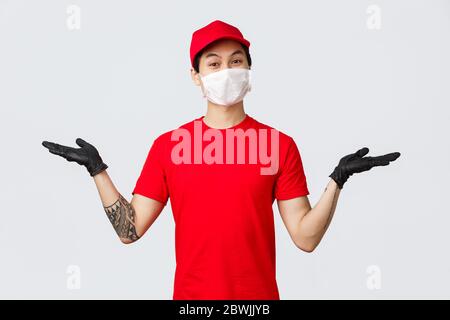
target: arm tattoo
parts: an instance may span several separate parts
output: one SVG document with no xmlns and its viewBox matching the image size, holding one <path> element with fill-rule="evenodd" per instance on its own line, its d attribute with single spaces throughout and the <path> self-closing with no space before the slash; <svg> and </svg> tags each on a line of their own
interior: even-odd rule
<svg viewBox="0 0 450 320">
<path fill-rule="evenodd" d="M 137 234 L 135 226 L 135 213 L 134 209 L 120 193 L 118 200 L 111 205 L 104 207 L 104 209 L 110 221 L 119 237 L 130 240 L 134 242 L 140 238 Z"/>
</svg>

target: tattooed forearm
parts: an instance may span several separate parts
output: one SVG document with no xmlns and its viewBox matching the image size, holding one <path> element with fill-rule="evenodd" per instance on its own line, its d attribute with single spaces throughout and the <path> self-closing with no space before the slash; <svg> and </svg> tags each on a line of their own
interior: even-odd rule
<svg viewBox="0 0 450 320">
<path fill-rule="evenodd" d="M 332 205 L 331 208 L 329 216 L 326 223 L 324 227 L 326 230 L 331 222 L 332 218 L 334 215 L 335 210 L 337 203 L 337 198 L 336 196 L 338 192 L 338 189 L 336 189 L 333 195 Z M 327 186 L 324 191 L 325 193 L 327 190 Z"/>
<path fill-rule="evenodd" d="M 135 224 L 135 213 L 134 209 L 120 193 L 119 197 L 116 202 L 109 206 L 103 207 L 108 217 L 116 232 L 121 239 L 126 239 L 133 242 L 139 239 L 139 237 L 137 234 Z"/>
</svg>

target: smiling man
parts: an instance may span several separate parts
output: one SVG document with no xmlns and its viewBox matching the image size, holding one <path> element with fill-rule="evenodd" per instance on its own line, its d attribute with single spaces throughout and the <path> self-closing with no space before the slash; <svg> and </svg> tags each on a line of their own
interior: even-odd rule
<svg viewBox="0 0 450 320">
<path fill-rule="evenodd" d="M 312 252 L 322 239 L 331 221 L 343 185 L 352 174 L 369 170 L 376 166 L 385 166 L 399 157 L 400 153 L 396 152 L 377 157 L 363 157 L 369 152 L 366 147 L 342 158 L 329 176 L 330 180 L 316 205 L 312 208 L 307 197 L 309 191 L 299 150 L 292 137 L 258 121 L 244 112 L 244 98 L 251 89 L 251 59 L 249 51 L 250 43 L 235 26 L 216 20 L 193 33 L 190 47 L 191 75 L 194 84 L 200 87 L 207 102 L 206 114 L 157 137 L 149 151 L 129 202 L 118 192 L 107 173 L 105 164 L 94 146 L 80 138 L 75 141 L 81 148 L 73 148 L 46 141 L 42 143 L 50 152 L 85 166 L 94 180 L 107 215 L 122 242 L 131 243 L 139 239 L 150 227 L 170 200 L 176 227 L 175 233 L 176 266 L 173 299 L 280 299 L 276 278 L 275 237 L 272 204 L 277 201 L 280 214 L 293 243 L 304 252 Z"/>
</svg>

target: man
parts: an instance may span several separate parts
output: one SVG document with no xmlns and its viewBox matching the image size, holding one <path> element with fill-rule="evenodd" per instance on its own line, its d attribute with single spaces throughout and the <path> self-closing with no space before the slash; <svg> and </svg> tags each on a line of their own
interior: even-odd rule
<svg viewBox="0 0 450 320">
<path fill-rule="evenodd" d="M 244 112 L 243 98 L 251 89 L 251 59 L 249 51 L 250 43 L 237 28 L 224 22 L 216 20 L 193 33 L 190 47 L 191 71 L 192 81 L 200 88 L 207 101 L 207 110 L 205 115 L 159 136 L 151 147 L 129 202 L 117 191 L 106 171 L 107 166 L 102 160 L 96 148 L 79 137 L 76 142 L 81 148 L 76 149 L 45 141 L 43 145 L 53 153 L 85 166 L 94 180 L 107 215 L 123 243 L 131 243 L 139 239 L 154 222 L 170 198 L 175 223 L 176 267 L 173 299 L 280 299 L 276 279 L 275 241 L 272 205 L 276 198 L 282 219 L 295 245 L 306 252 L 311 252 L 317 247 L 330 223 L 343 185 L 353 173 L 366 171 L 375 166 L 385 166 L 399 157 L 400 153 L 396 152 L 377 157 L 363 157 L 369 152 L 366 147 L 342 158 L 329 177 L 331 177 L 318 203 L 312 209 L 307 196 L 309 192 L 299 150 L 291 137 L 257 121 Z"/>
</svg>

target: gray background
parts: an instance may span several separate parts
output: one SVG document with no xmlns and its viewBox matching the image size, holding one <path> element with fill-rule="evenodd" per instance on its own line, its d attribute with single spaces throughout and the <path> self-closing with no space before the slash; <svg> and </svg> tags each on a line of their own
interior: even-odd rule
<svg viewBox="0 0 450 320">
<path fill-rule="evenodd" d="M 50 154 L 41 144 L 43 139 L 73 146 L 78 136 L 94 144 L 110 167 L 108 171 L 119 191 L 129 200 L 152 140 L 161 133 L 204 114 L 206 107 L 199 88 L 193 85 L 189 72 L 189 44 L 193 31 L 216 19 L 236 25 L 251 42 L 250 50 L 253 60 L 253 91 L 244 99 L 247 113 L 295 138 L 301 153 L 310 190 L 310 204 L 315 205 L 329 180 L 328 176 L 341 157 L 364 146 L 369 147 L 371 156 L 397 151 L 403 155 L 391 165 L 352 176 L 342 191 L 333 222 L 319 247 L 311 254 L 300 251 L 291 241 L 275 206 L 277 253 L 277 279 L 282 299 L 335 298 L 450 298 L 449 216 L 448 201 L 449 162 L 450 1 L 220 1 L 40 1 L 0 0 L 0 69 L 1 147 L 0 298 L 132 298 L 171 299 L 175 266 L 174 243 L 174 222 L 169 204 L 142 240 L 125 247 L 118 240 L 103 210 L 94 182 L 84 168 Z M 69 30 L 66 25 L 70 3 L 81 7 L 81 30 Z M 381 7 L 381 30 L 372 30 L 366 26 L 368 5 Z M 367 285 L 367 267 L 376 265 L 380 269 L 381 288 L 372 290 Z M 80 267 L 81 288 L 73 290 L 67 287 L 69 265 Z"/>
</svg>

